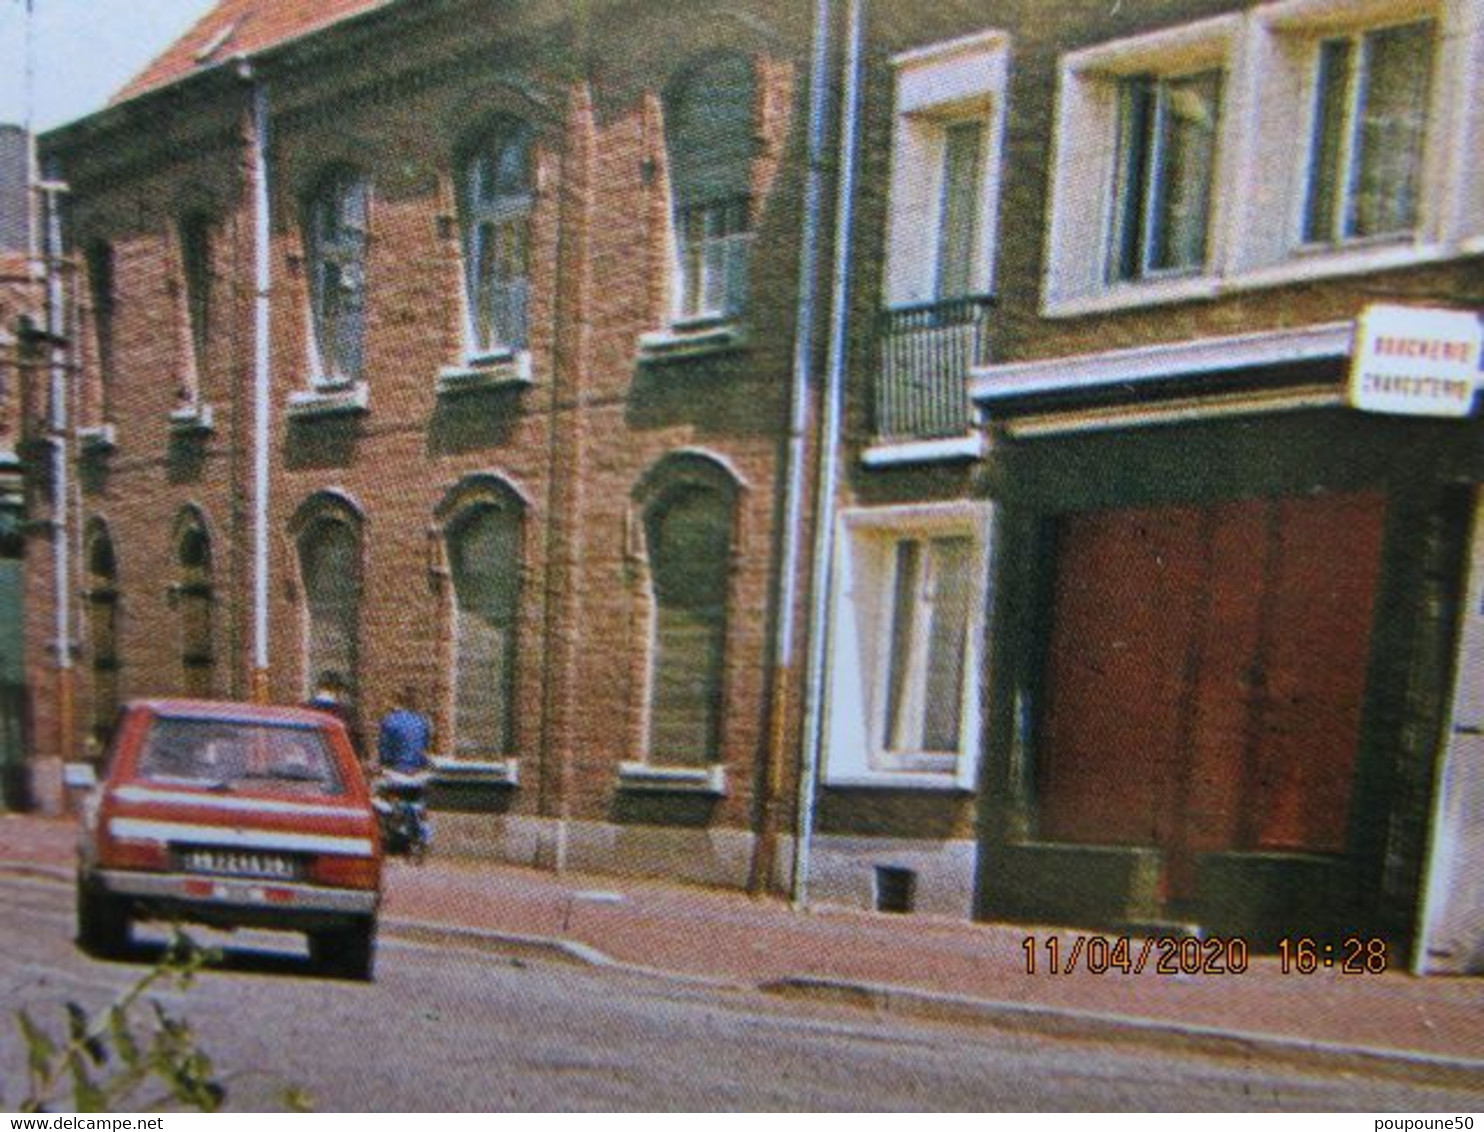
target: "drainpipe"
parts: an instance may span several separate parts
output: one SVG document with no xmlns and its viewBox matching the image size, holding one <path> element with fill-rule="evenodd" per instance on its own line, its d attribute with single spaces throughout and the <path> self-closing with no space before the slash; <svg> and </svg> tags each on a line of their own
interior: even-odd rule
<svg viewBox="0 0 1484 1132">
<path fill-rule="evenodd" d="M 271 362 L 271 243 L 268 151 L 269 139 L 269 104 L 266 86 L 255 74 L 249 61 L 240 60 L 239 73 L 252 83 L 252 141 L 251 166 L 254 219 L 254 250 L 255 272 L 254 309 L 253 534 L 253 650 L 252 701 L 265 704 L 270 698 L 269 595 L 269 489 Z"/>
<path fill-rule="evenodd" d="M 52 535 L 54 607 L 54 653 L 56 660 L 56 697 L 58 717 L 58 753 L 63 762 L 71 761 L 75 747 L 74 671 L 71 638 L 71 561 L 67 508 L 71 492 L 68 441 L 69 423 L 67 377 L 68 360 L 66 347 L 61 198 L 66 189 L 53 168 L 48 168 L 49 179 L 34 181 L 38 204 L 45 212 L 45 247 L 43 259 L 46 288 L 46 323 L 49 363 L 49 442 L 52 471 Z"/>
<path fill-rule="evenodd" d="M 806 713 L 798 799 L 798 819 L 794 850 L 792 905 L 799 909 L 808 906 L 808 878 L 814 830 L 823 712 L 823 690 L 827 672 L 827 637 L 834 562 L 834 540 L 841 423 L 849 339 L 851 247 L 864 47 L 865 0 L 850 0 L 839 156 L 829 342 L 817 488 L 815 537 L 810 573 L 813 580 L 810 615 Z"/>
<path fill-rule="evenodd" d="M 796 686 L 796 612 L 803 533 L 804 476 L 807 434 L 814 377 L 815 331 L 819 286 L 819 244 L 825 183 L 830 69 L 832 0 L 816 0 L 808 127 L 808 165 L 800 250 L 796 325 L 793 355 L 793 382 L 787 460 L 786 512 L 780 570 L 779 616 L 770 693 L 770 729 L 759 836 L 751 868 L 750 890 L 757 895 L 769 890 L 777 839 L 777 806 L 786 759 L 789 711 Z"/>
</svg>

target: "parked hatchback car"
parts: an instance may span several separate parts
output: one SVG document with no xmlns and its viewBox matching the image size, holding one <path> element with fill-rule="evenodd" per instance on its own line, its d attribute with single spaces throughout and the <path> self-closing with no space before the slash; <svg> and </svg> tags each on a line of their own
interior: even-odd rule
<svg viewBox="0 0 1484 1132">
<path fill-rule="evenodd" d="M 78 941 L 84 948 L 104 956 L 126 950 L 133 920 L 157 919 L 195 922 L 223 928 L 255 927 L 304 931 L 315 962 L 346 977 L 371 978 L 383 859 L 380 838 L 368 788 L 342 723 L 313 710 L 191 700 L 147 700 L 130 703 L 122 712 L 112 741 L 105 776 L 85 805 L 77 882 Z"/>
</svg>

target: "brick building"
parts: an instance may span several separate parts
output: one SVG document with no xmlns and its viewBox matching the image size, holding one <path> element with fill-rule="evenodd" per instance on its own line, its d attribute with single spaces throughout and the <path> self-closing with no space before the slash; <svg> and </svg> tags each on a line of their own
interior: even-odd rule
<svg viewBox="0 0 1484 1132">
<path fill-rule="evenodd" d="M 1381 938 L 1451 970 L 1480 964 L 1478 801 L 1472 575 L 1478 436 L 1474 421 L 1358 411 L 1345 396 L 1357 320 L 1368 307 L 1479 309 L 1484 197 L 1467 157 L 1484 147 L 1484 19 L 1473 0 L 1237 0 L 898 5 L 755 3 L 674 8 L 641 0 L 525 5 L 226 0 L 102 112 L 45 139 L 72 192 L 68 233 L 78 266 L 75 406 L 78 722 L 38 759 L 105 731 L 120 696 L 167 691 L 298 700 L 327 672 L 341 678 L 365 729 L 409 683 L 438 724 L 440 849 L 530 863 L 649 872 L 720 884 L 786 884 L 795 859 L 812 898 L 962 915 L 1109 926 L 1188 924 L 1262 940 L 1317 930 Z"/>
<path fill-rule="evenodd" d="M 33 383 L 23 379 L 32 358 L 31 331 L 44 325 L 41 279 L 33 259 L 29 178 L 30 149 L 28 133 L 19 126 L 0 125 L 0 810 L 25 807 L 31 800 L 26 762 L 28 685 L 47 680 L 46 666 L 35 666 L 27 673 L 26 584 L 27 548 L 22 525 L 26 510 L 26 485 L 22 456 L 32 435 L 25 422 L 33 409 L 28 397 Z"/>
</svg>

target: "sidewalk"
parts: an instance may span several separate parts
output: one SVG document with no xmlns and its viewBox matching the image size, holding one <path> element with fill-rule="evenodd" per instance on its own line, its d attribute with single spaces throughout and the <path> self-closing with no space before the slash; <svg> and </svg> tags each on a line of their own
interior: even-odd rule
<svg viewBox="0 0 1484 1132">
<path fill-rule="evenodd" d="M 1089 1038 L 1199 1045 L 1214 1052 L 1275 1055 L 1330 1068 L 1363 1070 L 1484 1088 L 1484 979 L 1417 978 L 1401 972 L 1359 976 L 1321 968 L 1313 975 L 1282 974 L 1276 957 L 1254 957 L 1244 974 L 1156 975 L 1152 958 L 1142 974 L 1045 973 L 1045 939 L 1057 933 L 1065 956 L 1079 932 L 839 910 L 795 912 L 782 901 L 647 881 L 545 872 L 481 862 L 434 859 L 419 868 L 395 859 L 388 866 L 382 932 L 507 952 L 536 952 L 575 962 L 624 966 L 934 1017 Z M 70 879 L 75 836 L 70 821 L 0 815 L 0 871 Z M 1026 974 L 1025 937 L 1037 939 L 1038 974 Z"/>
</svg>

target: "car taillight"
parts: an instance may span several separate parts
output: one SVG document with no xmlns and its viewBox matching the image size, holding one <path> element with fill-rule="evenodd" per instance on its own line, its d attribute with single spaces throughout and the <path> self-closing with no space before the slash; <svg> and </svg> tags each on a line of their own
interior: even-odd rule
<svg viewBox="0 0 1484 1132">
<path fill-rule="evenodd" d="M 381 867 L 378 858 L 372 857 L 327 855 L 316 858 L 310 866 L 310 878 L 317 882 L 339 887 L 373 889 L 379 885 Z"/>
<path fill-rule="evenodd" d="M 169 866 L 169 854 L 165 844 L 157 840 L 122 838 L 105 831 L 100 839 L 99 850 L 100 863 L 106 868 L 138 869 L 143 870 L 166 870 Z"/>
</svg>

